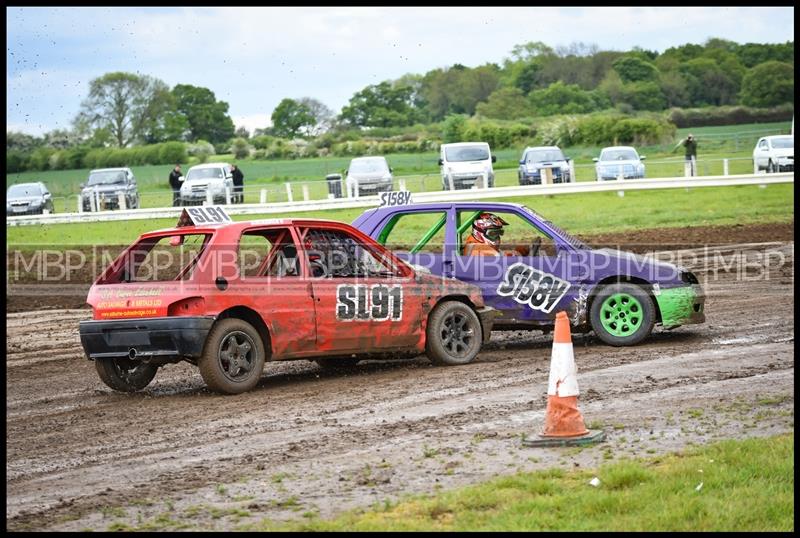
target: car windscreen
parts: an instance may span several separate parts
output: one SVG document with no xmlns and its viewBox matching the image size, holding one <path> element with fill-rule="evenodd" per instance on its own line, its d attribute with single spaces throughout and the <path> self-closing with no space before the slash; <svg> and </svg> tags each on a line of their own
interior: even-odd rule
<svg viewBox="0 0 800 538">
<path fill-rule="evenodd" d="M 349 169 L 350 173 L 362 174 L 371 173 L 384 173 L 388 171 L 388 167 L 386 161 L 382 159 L 370 159 L 368 160 L 353 160 Z"/>
<path fill-rule="evenodd" d="M 187 180 L 208 179 L 223 178 L 223 173 L 221 168 L 202 168 L 200 169 L 191 169 L 188 173 L 186 177 Z"/>
<path fill-rule="evenodd" d="M 489 159 L 489 149 L 485 146 L 461 146 L 459 147 L 454 147 L 446 148 L 445 151 L 446 160 L 450 162 L 458 162 L 484 160 Z"/>
<path fill-rule="evenodd" d="M 20 197 L 26 197 L 41 196 L 42 193 L 38 185 L 26 184 L 21 184 L 19 185 L 13 185 L 8 189 L 7 194 L 7 198 Z"/>
<path fill-rule="evenodd" d="M 90 185 L 96 185 L 109 184 L 124 183 L 126 178 L 126 173 L 123 171 L 105 171 L 101 172 L 91 172 L 87 184 Z"/>
<path fill-rule="evenodd" d="M 526 162 L 539 162 L 562 161 L 566 160 L 563 154 L 560 150 L 531 150 L 526 155 Z"/>
<path fill-rule="evenodd" d="M 631 160 L 638 160 L 638 156 L 634 150 L 628 149 L 616 149 L 614 150 L 606 150 L 602 152 L 600 157 L 600 161 L 608 161 Z"/>
<path fill-rule="evenodd" d="M 788 137 L 784 138 L 777 138 L 771 140 L 771 144 L 772 148 L 777 149 L 793 149 L 793 137 Z"/>
</svg>

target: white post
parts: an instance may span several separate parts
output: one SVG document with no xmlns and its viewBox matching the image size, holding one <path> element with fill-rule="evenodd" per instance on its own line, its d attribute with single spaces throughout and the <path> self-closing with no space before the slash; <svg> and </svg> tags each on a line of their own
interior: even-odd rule
<svg viewBox="0 0 800 538">
<path fill-rule="evenodd" d="M 724 157 L 723 162 L 723 175 L 728 177 L 729 173 L 729 159 Z"/>
<path fill-rule="evenodd" d="M 288 201 L 291 202 L 293 201 L 293 196 L 291 186 L 289 182 L 285 183 L 285 187 L 287 192 Z"/>
<path fill-rule="evenodd" d="M 93 192 L 93 206 L 92 211 L 95 212 L 99 212 L 100 210 L 100 203 L 99 194 L 96 188 L 95 188 Z"/>
<path fill-rule="evenodd" d="M 575 169 L 574 161 L 570 159 L 569 164 L 570 182 L 576 182 Z"/>
<path fill-rule="evenodd" d="M 685 177 L 690 177 L 691 175 L 691 161 L 685 161 L 684 164 L 684 173 Z"/>
<path fill-rule="evenodd" d="M 617 195 L 620 197 L 624 197 L 625 193 L 624 191 L 617 191 Z"/>
<path fill-rule="evenodd" d="M 758 174 L 759 172 L 758 167 L 755 160 L 753 160 L 753 174 Z"/>
<path fill-rule="evenodd" d="M 260 194 L 260 203 L 265 205 L 267 197 L 267 193 L 266 189 L 261 189 Z"/>
<path fill-rule="evenodd" d="M 401 178 L 398 180 L 399 184 L 399 190 L 402 191 L 406 191 L 406 184 L 405 179 Z"/>
<path fill-rule="evenodd" d="M 618 168 L 618 174 L 617 179 L 619 180 L 623 180 L 624 178 L 624 170 L 622 165 L 619 165 Z"/>
<path fill-rule="evenodd" d="M 207 188 L 205 205 L 209 206 L 213 205 L 213 197 L 211 193 L 210 189 Z"/>
<path fill-rule="evenodd" d="M 77 201 L 78 207 L 78 213 L 82 213 L 83 211 L 83 202 L 82 195 L 78 195 Z"/>
<path fill-rule="evenodd" d="M 453 191 L 455 190 L 454 184 L 454 180 L 452 174 L 448 174 L 447 176 L 450 190 Z"/>
<path fill-rule="evenodd" d="M 226 185 L 225 188 L 225 199 L 226 205 L 230 205 L 231 203 L 231 196 L 230 187 Z"/>
<path fill-rule="evenodd" d="M 302 186 L 302 190 L 303 196 L 304 201 L 309 201 L 309 189 L 307 184 L 303 184 Z"/>
<path fill-rule="evenodd" d="M 119 209 L 123 210 L 127 209 L 126 204 L 126 198 L 124 193 L 119 193 L 118 196 Z"/>
</svg>

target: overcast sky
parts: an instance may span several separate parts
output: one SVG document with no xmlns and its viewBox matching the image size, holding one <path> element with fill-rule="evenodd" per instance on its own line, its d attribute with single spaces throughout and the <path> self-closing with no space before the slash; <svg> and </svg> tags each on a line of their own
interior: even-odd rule
<svg viewBox="0 0 800 538">
<path fill-rule="evenodd" d="M 690 43 L 701 44 L 713 36 L 741 43 L 781 43 L 794 40 L 794 7 L 602 7 L 597 8 L 487 7 L 402 7 L 120 8 L 63 8 L 7 7 L 7 129 L 38 135 L 56 128 L 68 128 L 88 90 L 89 80 L 113 71 L 135 72 L 156 77 L 170 85 L 189 84 L 210 88 L 219 100 L 227 101 L 234 124 L 252 129 L 267 126 L 273 109 L 284 98 L 314 97 L 338 112 L 356 92 L 371 84 L 458 63 L 472 67 L 488 62 L 501 63 L 515 45 L 537 40 L 555 48 L 577 42 L 596 45 L 602 50 L 628 50 L 636 46 L 661 52 L 670 47 Z"/>
</svg>

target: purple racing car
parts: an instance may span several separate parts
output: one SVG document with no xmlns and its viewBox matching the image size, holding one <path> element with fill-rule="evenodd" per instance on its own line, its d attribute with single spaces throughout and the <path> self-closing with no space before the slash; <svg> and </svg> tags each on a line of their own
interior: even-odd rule
<svg viewBox="0 0 800 538">
<path fill-rule="evenodd" d="M 416 266 L 425 268 L 434 274 L 475 284 L 481 288 L 485 302 L 503 314 L 495 320 L 494 330 L 537 329 L 547 331 L 552 329 L 557 311 L 566 310 L 574 331 L 585 332 L 593 330 L 603 342 L 614 346 L 634 345 L 648 336 L 656 324 L 668 329 L 682 325 L 705 322 L 704 293 L 695 275 L 681 267 L 619 250 L 592 248 L 527 207 L 519 204 L 480 202 L 443 202 L 380 207 L 366 211 L 352 222 L 353 226 L 390 248 L 399 257 Z M 481 226 L 488 226 L 491 246 L 479 242 L 486 230 Z"/>
</svg>

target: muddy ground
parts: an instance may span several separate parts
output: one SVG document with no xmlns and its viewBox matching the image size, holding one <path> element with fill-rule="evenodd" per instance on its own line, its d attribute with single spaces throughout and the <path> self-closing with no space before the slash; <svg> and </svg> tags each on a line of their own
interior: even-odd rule
<svg viewBox="0 0 800 538">
<path fill-rule="evenodd" d="M 173 529 L 185 527 L 230 530 L 261 521 L 331 517 L 344 510 L 483 481 L 498 475 L 553 467 L 584 468 L 625 457 L 646 457 L 716 440 L 794 432 L 793 236 L 740 242 L 719 232 L 715 239 L 724 248 L 683 250 L 681 259 L 696 271 L 707 291 L 706 324 L 657 331 L 644 343 L 631 348 L 608 347 L 591 335 L 573 335 L 580 390 L 579 406 L 589 427 L 606 431 L 605 442 L 585 448 L 528 448 L 521 445 L 521 436 L 534 436 L 543 425 L 552 338 L 539 332 L 496 332 L 474 363 L 458 367 L 432 367 L 425 358 L 363 363 L 351 371 L 327 372 L 307 361 L 269 364 L 257 389 L 237 397 L 208 393 L 196 368 L 187 364 L 166 366 L 143 392 L 131 395 L 115 393 L 101 383 L 91 363 L 84 358 L 77 333 L 77 321 L 89 318 L 88 310 L 68 309 L 10 313 L 7 317 L 7 528 L 17 530 L 97 530 L 133 528 Z M 696 482 L 715 472 L 711 461 Z"/>
</svg>

